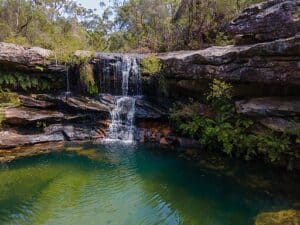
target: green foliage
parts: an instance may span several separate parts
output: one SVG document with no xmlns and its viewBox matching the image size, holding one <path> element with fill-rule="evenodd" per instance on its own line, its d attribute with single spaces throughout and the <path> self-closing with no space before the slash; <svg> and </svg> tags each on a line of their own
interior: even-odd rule
<svg viewBox="0 0 300 225">
<path fill-rule="evenodd" d="M 162 65 L 159 59 L 154 55 L 150 55 L 150 56 L 141 60 L 141 65 L 142 73 L 152 75 L 158 74 L 161 70 L 162 69 Z"/>
<path fill-rule="evenodd" d="M 92 67 L 88 64 L 85 64 L 81 66 L 80 71 L 80 80 L 82 81 L 86 88 L 86 91 L 90 94 L 95 94 L 99 93 L 99 91 L 97 85 L 95 81 Z"/>
<path fill-rule="evenodd" d="M 0 110 L 0 129 L 5 118 L 4 117 L 3 111 L 2 113 Z M 0 109 L 1 109 L 1 108 L 0 107 Z"/>
<path fill-rule="evenodd" d="M 39 128 L 45 128 L 47 125 L 47 123 L 42 121 L 38 121 L 36 124 L 36 127 Z"/>
<path fill-rule="evenodd" d="M 234 44 L 234 41 L 232 39 L 222 32 L 218 32 L 215 37 L 215 39 L 211 42 L 214 43 L 216 45 L 220 46 L 224 46 Z"/>
<path fill-rule="evenodd" d="M 0 94 L 0 108 L 5 107 L 12 106 L 16 106 L 20 105 L 20 100 L 17 94 L 11 92 L 7 92 L 1 91 Z"/>
<path fill-rule="evenodd" d="M 115 29 L 109 37 L 110 43 L 110 50 L 122 49 L 123 50 L 133 49 L 147 52 L 160 51 L 180 50 L 185 49 L 197 49 L 204 48 L 212 44 L 219 45 L 231 44 L 233 42 L 224 31 L 226 24 L 242 10 L 249 5 L 263 0 L 177 0 L 129 0 L 122 3 L 124 4 L 118 4 L 115 8 Z M 126 32 L 121 32 L 121 30 L 125 28 Z"/>
<path fill-rule="evenodd" d="M 41 0 L 37 1 L 19 0 L 1 0 L 0 5 L 0 41 L 8 42 L 28 46 L 36 45 L 55 51 L 57 60 L 71 65 L 76 58 L 71 57 L 75 50 L 82 49 L 100 51 L 127 51 L 152 52 L 189 49 L 198 49 L 206 47 L 212 44 L 217 45 L 231 44 L 232 40 L 228 38 L 224 28 L 229 21 L 247 6 L 264 0 L 155 0 L 133 0 L 121 1 L 115 0 L 107 6 L 101 4 L 102 14 L 98 15 L 91 9 L 84 8 L 74 0 Z"/>
<path fill-rule="evenodd" d="M 106 48 L 104 36 L 105 32 L 100 24 L 103 24 L 103 20 L 100 16 L 96 15 L 94 11 L 83 7 L 73 0 L 42 0 L 38 1 L 18 0 L 2 0 L 0 3 L 0 27 L 2 31 L 0 35 L 0 41 L 18 44 L 28 46 L 38 46 L 56 51 L 57 60 L 65 62 L 68 64 L 74 60 L 69 58 L 75 50 L 85 49 L 86 50 L 103 50 Z"/>
<path fill-rule="evenodd" d="M 0 91 L 0 128 L 4 120 L 5 119 L 4 114 L 2 111 L 3 108 L 7 107 L 16 106 L 20 105 L 20 101 L 17 94 L 9 92 Z"/>
<path fill-rule="evenodd" d="M 25 91 L 31 90 L 35 90 L 40 91 L 50 90 L 52 86 L 51 85 L 50 81 L 48 81 L 44 79 L 39 79 L 33 76 L 27 74 L 17 73 L 19 72 L 12 73 L 4 72 L 0 72 L 0 87 L 3 88 L 19 88 Z"/>
<path fill-rule="evenodd" d="M 207 95 L 207 101 L 212 108 L 213 114 L 209 116 L 201 116 L 196 113 L 190 114 L 190 117 L 182 119 L 182 114 L 178 113 L 172 113 L 171 119 L 177 123 L 182 132 L 194 138 L 198 139 L 201 144 L 207 149 L 214 150 L 219 149 L 227 154 L 231 156 L 242 156 L 247 160 L 251 160 L 258 156 L 263 156 L 268 161 L 274 163 L 279 161 L 284 157 L 288 155 L 292 158 L 295 155 L 290 155 L 290 142 L 288 137 L 284 135 L 279 136 L 274 134 L 255 134 L 250 131 L 254 123 L 252 120 L 243 118 L 235 113 L 233 105 L 231 102 L 232 94 L 232 87 L 224 82 L 219 80 L 214 80 L 210 87 L 210 91 Z"/>
</svg>

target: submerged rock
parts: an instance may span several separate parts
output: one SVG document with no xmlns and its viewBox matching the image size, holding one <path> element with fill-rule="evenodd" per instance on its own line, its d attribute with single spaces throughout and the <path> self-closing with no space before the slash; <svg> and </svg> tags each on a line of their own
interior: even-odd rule
<svg viewBox="0 0 300 225">
<path fill-rule="evenodd" d="M 285 211 L 274 212 L 262 213 L 257 216 L 255 220 L 255 225 L 296 225 L 300 224 L 300 211 L 296 210 L 283 210 Z"/>
<path fill-rule="evenodd" d="M 1 149 L 0 152 L 0 163 L 5 163 L 13 161 L 19 159 L 27 157 L 29 157 L 42 154 L 47 154 L 51 152 L 60 151 L 62 150 L 64 146 L 64 142 L 53 142 L 49 143 L 44 143 L 27 146 L 18 147 L 7 149 Z"/>
</svg>

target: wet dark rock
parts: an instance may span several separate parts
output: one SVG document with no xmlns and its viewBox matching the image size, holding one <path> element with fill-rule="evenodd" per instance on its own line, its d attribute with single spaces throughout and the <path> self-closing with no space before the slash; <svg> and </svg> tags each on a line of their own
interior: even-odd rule
<svg viewBox="0 0 300 225">
<path fill-rule="evenodd" d="M 187 148 L 200 148 L 199 143 L 195 140 L 188 138 L 186 138 L 174 133 L 169 125 L 165 123 L 156 121 L 142 121 L 137 124 L 137 132 L 136 130 L 137 141 L 140 143 L 149 143 L 156 144 L 164 146 L 173 146 Z"/>
<path fill-rule="evenodd" d="M 277 116 L 281 117 L 290 116 L 295 116 L 300 115 L 300 99 L 298 98 L 289 98 L 271 97 L 268 97 L 264 98 L 258 98 L 247 100 L 239 101 L 235 102 L 235 105 L 237 113 L 244 114 L 250 116 Z"/>
<path fill-rule="evenodd" d="M 100 138 L 102 136 L 99 136 L 99 131 L 92 127 L 80 125 L 66 125 L 58 124 L 54 124 L 49 126 L 44 129 L 45 134 L 51 135 L 52 134 L 58 133 L 62 133 L 66 139 L 67 141 L 82 140 L 88 140 Z"/>
<path fill-rule="evenodd" d="M 108 105 L 104 104 L 101 102 L 91 98 L 82 96 L 83 97 L 73 97 L 59 96 L 55 96 L 44 94 L 39 94 L 41 95 L 37 95 L 37 99 L 52 102 L 58 105 L 62 106 L 66 106 L 75 110 L 89 112 L 103 113 L 104 115 L 108 115 L 111 109 Z"/>
<path fill-rule="evenodd" d="M 135 119 L 140 120 L 156 120 L 166 118 L 168 115 L 168 110 L 158 105 L 156 105 L 142 98 L 138 98 L 136 99 L 135 108 Z M 101 94 L 99 98 L 99 101 L 103 104 L 107 106 L 111 109 L 113 109 L 116 103 L 116 97 L 113 96 L 109 94 Z M 122 107 L 124 111 L 124 115 L 125 114 L 131 109 L 125 108 L 127 107 Z"/>
<path fill-rule="evenodd" d="M 142 99 L 138 99 L 136 102 L 136 107 L 135 118 L 138 120 L 157 120 L 165 118 L 167 118 L 168 115 L 167 110 L 161 107 L 150 103 Z"/>
<path fill-rule="evenodd" d="M 109 108 L 112 108 L 110 109 L 114 108 L 115 101 L 115 97 L 113 95 L 109 94 L 100 94 L 99 99 L 99 101 L 105 105 L 109 106 Z"/>
<path fill-rule="evenodd" d="M 246 44 L 260 42 L 271 41 L 276 39 L 289 37 L 293 36 L 300 31 L 300 19 L 298 11 L 300 6 L 300 3 L 296 0 L 270 0 L 265 2 L 254 5 L 246 9 L 235 19 L 231 22 L 228 29 L 230 34 L 235 37 L 237 44 Z"/>
<path fill-rule="evenodd" d="M 274 131 L 294 135 L 300 134 L 300 123 L 298 122 L 282 118 L 276 117 L 267 117 L 269 118 L 264 118 L 260 120 L 260 123 L 266 127 Z"/>
</svg>

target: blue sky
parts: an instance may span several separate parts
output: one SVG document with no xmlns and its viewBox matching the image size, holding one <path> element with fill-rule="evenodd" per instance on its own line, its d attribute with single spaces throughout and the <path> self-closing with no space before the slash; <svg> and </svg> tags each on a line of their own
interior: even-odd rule
<svg viewBox="0 0 300 225">
<path fill-rule="evenodd" d="M 85 8 L 96 9 L 97 9 L 98 12 L 102 12 L 101 11 L 99 4 L 99 2 L 102 0 L 76 0 L 76 2 L 81 3 L 83 7 L 84 6 Z M 109 5 L 107 4 L 109 4 L 109 0 L 103 0 L 101 1 L 106 3 L 105 4 Z"/>
</svg>

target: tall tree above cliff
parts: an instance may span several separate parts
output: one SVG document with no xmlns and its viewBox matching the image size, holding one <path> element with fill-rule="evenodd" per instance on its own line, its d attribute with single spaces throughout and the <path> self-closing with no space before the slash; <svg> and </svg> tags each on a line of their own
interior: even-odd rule
<svg viewBox="0 0 300 225">
<path fill-rule="evenodd" d="M 163 51 L 187 49 L 200 49 L 208 46 L 212 44 L 227 44 L 231 42 L 226 36 L 226 25 L 237 13 L 248 5 L 263 0 L 170 0 L 125 0 L 122 4 L 118 4 L 114 9 L 116 15 L 115 26 L 116 32 L 111 33 L 111 50 L 122 48 L 125 49 L 135 49 L 153 51 Z"/>
<path fill-rule="evenodd" d="M 0 41 L 12 42 L 25 45 L 36 45 L 47 48 L 53 49 L 60 45 L 71 45 L 78 48 L 89 48 L 91 44 L 91 37 L 95 38 L 95 35 L 102 36 L 103 34 L 95 29 L 95 23 L 100 24 L 101 22 L 101 17 L 95 14 L 93 10 L 84 8 L 72 0 L 0 0 L 0 27 L 2 31 L 0 35 Z M 94 34 L 92 31 L 98 31 Z"/>
</svg>

